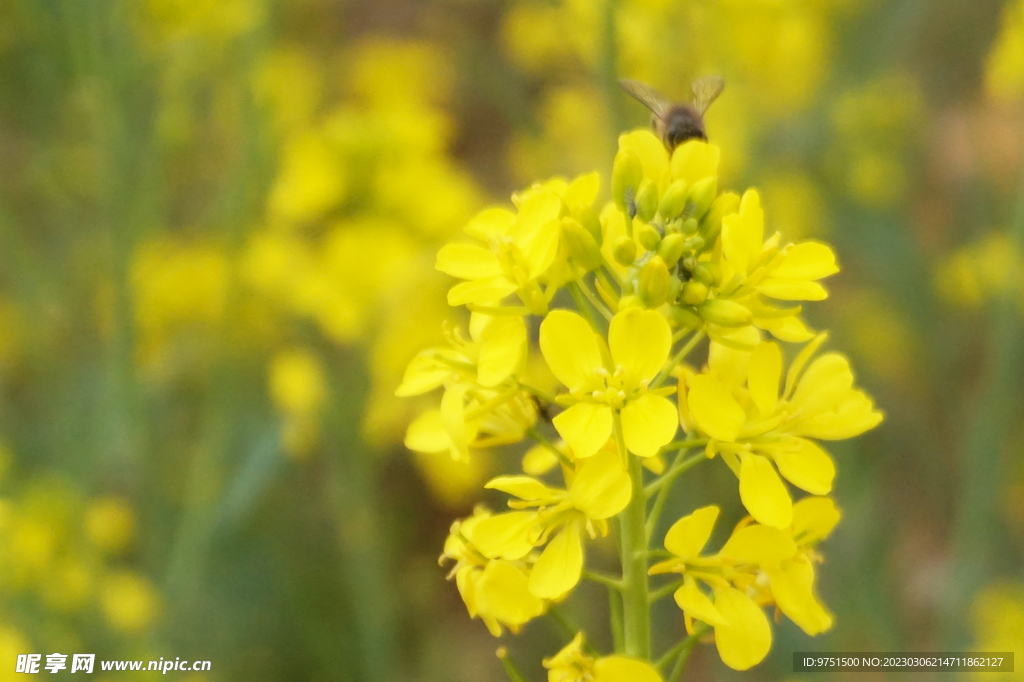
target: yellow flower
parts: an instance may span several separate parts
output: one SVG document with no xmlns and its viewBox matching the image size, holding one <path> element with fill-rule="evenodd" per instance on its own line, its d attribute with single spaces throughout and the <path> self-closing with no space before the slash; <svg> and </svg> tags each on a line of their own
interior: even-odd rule
<svg viewBox="0 0 1024 682">
<path fill-rule="evenodd" d="M 602 657 L 596 659 L 586 654 L 583 650 L 584 637 L 581 631 L 561 650 L 555 655 L 543 660 L 544 667 L 548 669 L 548 682 L 661 682 L 661 676 L 649 663 L 626 656 L 617 655 Z"/>
<path fill-rule="evenodd" d="M 1020 98 L 1024 91 L 1024 2 L 1017 0 L 1005 4 L 1002 12 L 1001 29 L 987 57 L 985 68 L 985 84 L 987 92 L 994 98 L 1004 102 L 1012 102 Z"/>
<path fill-rule="evenodd" d="M 484 487 L 500 490 L 516 497 L 508 505 L 518 510 L 488 517 L 476 524 L 470 536 L 473 545 L 486 557 L 516 560 L 524 558 L 536 547 L 548 544 L 533 565 L 529 581 L 529 591 L 540 598 L 557 599 L 573 588 L 579 581 L 584 563 L 582 535 L 585 529 L 591 538 L 608 534 L 607 519 L 619 513 L 629 502 L 632 492 L 631 481 L 616 452 L 608 450 L 581 461 L 566 490 L 548 486 L 534 478 L 523 476 L 505 476 L 494 479 Z"/>
<path fill-rule="evenodd" d="M 771 647 L 771 630 L 767 619 L 760 606 L 747 595 L 746 588 L 754 580 L 748 571 L 735 571 L 721 555 L 706 557 L 699 556 L 710 537 L 719 513 L 718 506 L 711 505 L 697 510 L 691 514 L 678 520 L 669 530 L 665 539 L 665 548 L 675 556 L 650 567 L 650 574 L 672 572 L 683 573 L 683 582 L 674 595 L 676 603 L 683 611 L 688 632 L 694 633 L 693 620 L 700 620 L 714 626 L 716 646 L 724 663 L 737 670 L 746 670 L 762 660 Z M 698 581 L 711 587 L 714 601 L 699 588 Z"/>
<path fill-rule="evenodd" d="M 720 452 L 738 477 L 741 501 L 759 523 L 784 529 L 793 522 L 792 500 L 778 473 L 794 485 L 813 494 L 822 495 L 831 491 L 835 468 L 830 456 L 811 439 L 840 440 L 854 437 L 878 425 L 884 417 L 867 394 L 853 387 L 854 378 L 847 359 L 837 353 L 827 353 L 810 362 L 814 353 L 827 337 L 822 333 L 802 349 L 789 368 L 781 394 L 782 354 L 776 343 L 763 342 L 747 353 L 712 344 L 708 372 L 688 375 L 680 384 L 680 405 L 684 413 L 684 423 L 710 439 L 707 451 L 710 457 Z"/>
<path fill-rule="evenodd" d="M 719 269 L 721 283 L 713 288 L 715 298 L 733 301 L 749 309 L 755 326 L 768 331 L 781 340 L 793 342 L 806 341 L 812 336 L 798 317 L 800 307 L 784 309 L 764 302 L 764 298 L 782 301 L 824 300 L 828 292 L 816 281 L 838 272 L 834 255 L 829 247 L 822 243 L 810 241 L 779 247 L 780 234 L 764 241 L 764 215 L 757 190 L 748 190 L 742 197 L 738 212 L 722 217 L 720 256 L 714 261 Z M 722 336 L 713 328 L 708 331 L 714 338 Z"/>
<path fill-rule="evenodd" d="M 719 554 L 737 563 L 755 566 L 768 578 L 768 592 L 763 596 L 767 603 L 775 603 L 781 611 L 809 635 L 816 635 L 831 628 L 833 619 L 814 594 L 814 564 L 821 561 L 820 557 L 813 549 L 815 545 L 829 535 L 840 519 L 840 513 L 833 500 L 826 497 L 807 497 L 796 503 L 793 509 L 793 523 L 787 530 L 781 530 L 766 526 L 741 522 Z"/>
<path fill-rule="evenodd" d="M 410 396 L 425 393 L 443 385 L 445 389 L 440 408 L 422 413 L 408 428 L 405 443 L 410 449 L 422 452 L 450 451 L 455 460 L 468 460 L 470 448 L 518 442 L 536 420 L 535 405 L 512 377 L 526 359 L 527 333 L 523 318 L 511 316 L 494 317 L 473 313 L 470 324 L 470 340 L 465 340 L 457 330 L 447 334 L 452 348 L 434 348 L 421 352 L 410 362 L 396 396 Z"/>
<path fill-rule="evenodd" d="M 596 173 L 579 177 L 571 184 L 556 180 L 534 186 L 522 193 L 513 196 L 516 213 L 497 207 L 486 209 L 470 221 L 464 231 L 484 244 L 451 243 L 441 249 L 437 257 L 437 269 L 456 278 L 467 280 L 449 290 L 448 303 L 453 306 L 468 304 L 495 305 L 514 292 L 533 314 L 544 315 L 557 287 L 541 288 L 544 276 L 555 262 L 560 250 L 561 220 L 562 216 L 590 208 L 598 190 Z"/>
<path fill-rule="evenodd" d="M 612 435 L 614 414 L 620 414 L 626 447 L 641 457 L 653 457 L 662 446 L 670 442 L 678 429 L 678 416 L 674 405 L 655 390 L 649 390 L 650 383 L 666 363 L 672 344 L 672 334 L 667 322 L 658 312 L 629 308 L 616 314 L 610 323 L 606 353 L 603 338 L 597 337 L 587 322 L 577 313 L 561 310 L 552 311 L 541 324 L 539 344 L 545 360 L 553 373 L 570 391 L 558 401 L 570 407 L 552 419 L 554 426 L 578 458 L 586 458 L 598 451 Z"/>
<path fill-rule="evenodd" d="M 456 562 L 448 576 L 455 578 L 457 587 L 472 618 L 479 616 L 494 637 L 501 636 L 503 625 L 515 633 L 526 623 L 544 613 L 548 607 L 545 602 L 532 594 L 527 588 L 528 576 L 524 562 L 499 559 L 489 559 L 481 554 L 467 540 L 476 525 L 485 519 L 490 518 L 490 512 L 479 506 L 472 516 L 452 524 L 440 561 L 452 560 Z"/>
</svg>

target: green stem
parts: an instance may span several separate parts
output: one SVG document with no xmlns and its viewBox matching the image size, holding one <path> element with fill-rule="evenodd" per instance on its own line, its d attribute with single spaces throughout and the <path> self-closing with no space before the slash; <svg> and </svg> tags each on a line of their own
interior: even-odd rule
<svg viewBox="0 0 1024 682">
<path fill-rule="evenodd" d="M 620 514 L 621 556 L 624 588 L 623 593 L 624 619 L 624 648 L 626 654 L 644 660 L 650 660 L 650 630 L 647 568 L 645 554 L 647 547 L 647 539 L 645 527 L 646 515 L 646 498 L 643 485 L 643 468 L 640 458 L 629 454 L 625 445 L 620 411 L 614 413 L 614 432 L 620 453 L 626 459 L 632 484 L 632 498 L 626 509 Z"/>
<path fill-rule="evenodd" d="M 585 282 L 582 283 L 578 282 L 577 285 L 580 291 L 597 311 L 607 320 L 610 321 L 613 316 L 612 312 L 604 305 L 603 301 L 586 286 Z"/>
<path fill-rule="evenodd" d="M 677 682 L 681 675 L 690 655 L 698 640 L 702 636 L 710 629 L 708 625 L 702 624 L 697 626 L 696 631 L 691 635 L 684 639 L 676 648 L 678 651 L 678 657 L 675 666 L 665 682 Z"/>
<path fill-rule="evenodd" d="M 564 454 L 546 437 L 534 428 L 529 428 L 526 432 L 529 436 L 548 449 L 556 456 L 561 463 L 571 468 L 574 466 L 571 460 Z"/>
<path fill-rule="evenodd" d="M 705 336 L 705 330 L 700 330 L 695 332 L 691 338 L 675 356 L 669 360 L 669 361 L 650 385 L 650 388 L 656 388 L 661 385 L 675 367 L 684 360 L 687 356 Z"/>
<path fill-rule="evenodd" d="M 702 452 L 694 455 L 686 459 L 681 459 L 685 453 L 687 448 L 680 448 L 675 461 L 668 471 L 655 481 L 646 486 L 645 493 L 648 497 L 659 490 L 668 486 L 680 475 L 702 461 L 707 459 L 706 455 Z"/>
<path fill-rule="evenodd" d="M 619 591 L 609 590 L 609 613 L 614 652 L 619 653 L 624 653 L 623 610 L 623 605 L 622 596 Z"/>
<path fill-rule="evenodd" d="M 549 393 L 517 380 L 517 384 L 519 388 L 551 404 L 555 404 L 555 397 Z"/>
<path fill-rule="evenodd" d="M 569 282 L 568 287 L 580 313 L 584 316 L 594 331 L 597 332 L 601 331 L 601 327 L 599 326 L 591 308 L 578 283 L 576 282 Z"/>
<path fill-rule="evenodd" d="M 621 580 L 596 572 L 588 571 L 584 570 L 581 577 L 583 578 L 602 585 L 613 590 L 622 590 L 624 586 Z"/>
<path fill-rule="evenodd" d="M 683 580 L 678 580 L 651 591 L 648 598 L 649 603 L 654 603 L 667 596 L 677 591 L 683 584 Z"/>
<path fill-rule="evenodd" d="M 558 625 L 565 633 L 570 641 L 580 632 L 580 628 L 571 621 L 561 610 L 557 605 L 551 604 L 548 609 L 547 615 L 558 624 Z M 584 638 L 583 645 L 584 650 L 590 655 L 597 657 L 601 654 Z"/>
<path fill-rule="evenodd" d="M 673 481 L 680 475 L 706 458 L 702 453 L 681 461 L 685 450 L 680 450 L 675 462 L 670 470 L 656 481 L 647 486 L 645 492 L 648 496 L 657 490 L 658 495 L 646 522 L 646 531 L 648 539 L 653 535 L 667 499 Z"/>
<path fill-rule="evenodd" d="M 497 656 L 501 661 L 511 682 L 526 682 L 525 678 L 523 677 L 509 657 L 507 649 L 503 646 L 497 650 Z"/>
</svg>

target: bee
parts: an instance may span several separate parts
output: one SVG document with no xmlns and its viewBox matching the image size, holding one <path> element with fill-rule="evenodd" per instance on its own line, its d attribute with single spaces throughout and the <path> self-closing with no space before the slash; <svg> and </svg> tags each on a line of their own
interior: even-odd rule
<svg viewBox="0 0 1024 682">
<path fill-rule="evenodd" d="M 703 117 L 704 113 L 721 93 L 724 87 L 723 78 L 716 76 L 708 76 L 694 81 L 691 87 L 693 98 L 693 106 L 669 101 L 655 89 L 640 82 L 629 80 L 620 80 L 622 89 L 652 111 L 652 127 L 670 151 L 689 139 L 707 140 Z"/>
</svg>

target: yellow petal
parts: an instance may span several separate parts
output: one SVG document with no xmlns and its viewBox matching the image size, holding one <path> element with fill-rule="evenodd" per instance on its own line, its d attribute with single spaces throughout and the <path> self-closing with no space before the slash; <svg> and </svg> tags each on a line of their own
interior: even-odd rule
<svg viewBox="0 0 1024 682">
<path fill-rule="evenodd" d="M 436 269 L 449 275 L 462 279 L 471 280 L 494 277 L 502 274 L 502 268 L 497 258 L 491 250 L 478 245 L 459 243 L 450 243 L 441 248 L 437 256 Z"/>
<path fill-rule="evenodd" d="M 758 193 L 754 190 L 747 190 L 742 197 L 739 213 L 725 216 L 722 221 L 722 230 L 721 234 L 722 252 L 728 264 L 739 274 L 746 275 L 755 259 L 759 256 L 763 245 L 763 233 L 764 221 Z"/>
<path fill-rule="evenodd" d="M 651 665 L 643 661 L 619 655 L 615 655 L 598 659 L 593 665 L 593 682 L 662 682 L 661 676 Z"/>
<path fill-rule="evenodd" d="M 465 228 L 466 233 L 487 243 L 492 236 L 509 234 L 515 220 L 515 215 L 507 209 L 499 207 L 492 207 L 483 210 L 474 217 Z"/>
<path fill-rule="evenodd" d="M 740 454 L 741 462 L 739 480 L 739 489 L 742 502 L 753 518 L 762 524 L 776 528 L 787 528 L 792 520 L 792 502 L 788 492 L 769 460 L 765 457 L 744 452 Z"/>
<path fill-rule="evenodd" d="M 616 314 L 609 326 L 609 347 L 614 363 L 624 368 L 627 390 L 633 388 L 643 381 L 653 379 L 667 362 L 672 343 L 672 332 L 664 317 L 657 311 L 631 307 Z"/>
<path fill-rule="evenodd" d="M 791 400 L 791 404 L 794 410 L 799 409 L 805 414 L 813 414 L 819 411 L 831 409 L 836 406 L 851 392 L 854 379 L 849 363 L 842 355 L 833 352 L 825 354 L 815 359 L 807 368 L 801 377 Z"/>
<path fill-rule="evenodd" d="M 690 379 L 687 399 L 690 415 L 700 430 L 715 439 L 734 442 L 745 422 L 745 412 L 732 395 L 728 387 L 715 377 L 703 373 Z"/>
<path fill-rule="evenodd" d="M 710 538 L 712 531 L 719 514 L 719 508 L 713 504 L 698 509 L 675 522 L 666 535 L 664 543 L 665 548 L 673 554 L 685 560 L 698 557 L 700 553 Z"/>
<path fill-rule="evenodd" d="M 419 352 L 407 366 L 402 383 L 396 390 L 395 394 L 399 397 L 407 397 L 421 394 L 441 386 L 444 382 L 453 372 L 451 367 L 437 360 L 437 355 L 445 353 L 432 348 Z"/>
<path fill-rule="evenodd" d="M 764 525 L 752 524 L 736 530 L 720 551 L 721 556 L 743 564 L 751 564 L 764 568 L 772 568 L 797 554 L 797 546 L 786 531 Z"/>
<path fill-rule="evenodd" d="M 537 524 L 537 511 L 513 511 L 494 515 L 482 519 L 473 526 L 469 533 L 469 540 L 483 555 L 492 558 L 503 558 L 511 560 L 521 559 L 534 548 L 532 537 Z"/>
<path fill-rule="evenodd" d="M 600 187 L 600 177 L 597 171 L 579 176 L 572 181 L 566 190 L 562 197 L 563 202 L 572 210 L 576 210 L 580 208 L 587 208 L 591 206 L 595 200 Z"/>
<path fill-rule="evenodd" d="M 635 151 L 641 162 L 644 178 L 650 180 L 658 185 L 660 195 L 667 187 L 669 179 L 669 156 L 664 144 L 648 130 L 639 130 L 619 135 L 619 149 L 631 148 Z"/>
<path fill-rule="evenodd" d="M 827 497 L 806 497 L 794 504 L 793 515 L 792 534 L 796 542 L 804 546 L 811 545 L 827 537 L 838 523 L 841 517 L 840 511 L 833 500 Z"/>
<path fill-rule="evenodd" d="M 728 624 L 715 627 L 715 641 L 721 659 L 728 666 L 736 670 L 747 670 L 761 661 L 767 654 L 771 646 L 771 630 L 764 612 L 750 598 L 733 588 L 719 588 L 714 590 L 716 607 Z"/>
<path fill-rule="evenodd" d="M 802 438 L 794 438 L 771 450 L 771 455 L 782 476 L 799 488 L 815 495 L 823 495 L 830 492 L 835 474 L 835 466 L 829 454 L 813 442 Z"/>
<path fill-rule="evenodd" d="M 501 491 L 526 501 L 541 501 L 546 502 L 557 498 L 561 491 L 550 487 L 535 479 L 527 476 L 500 476 L 489 481 L 484 487 Z"/>
<path fill-rule="evenodd" d="M 621 456 L 615 451 L 602 451 L 583 461 L 574 477 L 570 490 L 570 495 L 574 506 L 585 514 L 588 518 L 598 520 L 613 517 L 627 506 L 631 498 L 632 488 L 630 476 L 623 468 Z"/>
<path fill-rule="evenodd" d="M 707 177 L 716 177 L 719 163 L 720 151 L 718 147 L 703 141 L 694 139 L 685 142 L 674 150 L 671 160 L 671 176 L 673 180 L 685 180 L 689 186 Z"/>
<path fill-rule="evenodd" d="M 800 423 L 798 429 L 794 429 L 794 433 L 827 440 L 842 440 L 859 435 L 877 426 L 884 418 L 883 413 L 875 409 L 873 402 L 867 395 L 860 391 L 851 391 L 832 409 L 816 413 Z"/>
<path fill-rule="evenodd" d="M 581 459 L 592 456 L 607 442 L 612 432 L 612 409 L 606 405 L 586 403 L 577 403 L 554 417 L 552 422 L 559 434 L 571 449 L 575 457 Z"/>
<path fill-rule="evenodd" d="M 641 457 L 654 457 L 661 447 L 671 442 L 678 430 L 679 421 L 676 406 L 666 398 L 650 393 L 645 393 L 635 400 L 629 401 L 622 410 L 622 425 L 624 438 L 627 449 Z"/>
<path fill-rule="evenodd" d="M 522 468 L 525 473 L 531 476 L 541 476 L 554 468 L 558 463 L 558 457 L 545 445 L 536 445 L 527 450 L 522 459 Z"/>
<path fill-rule="evenodd" d="M 818 242 L 809 241 L 789 246 L 785 251 L 778 265 L 772 269 L 771 276 L 776 277 L 810 280 L 820 279 L 840 271 L 835 261 L 835 255 L 827 245 Z"/>
<path fill-rule="evenodd" d="M 449 437 L 452 457 L 457 460 L 468 461 L 469 457 L 469 443 L 476 435 L 478 425 L 474 423 L 467 423 L 465 419 L 465 405 L 464 400 L 467 387 L 461 384 L 448 387 L 443 395 L 440 406 L 441 421 Z"/>
<path fill-rule="evenodd" d="M 825 300 L 828 295 L 827 290 L 821 285 L 816 282 L 791 278 L 773 277 L 763 279 L 757 286 L 757 291 L 767 297 L 780 300 L 793 301 L 805 300 L 810 301 L 816 301 Z"/>
<path fill-rule="evenodd" d="M 407 430 L 404 443 L 407 448 L 416 452 L 439 453 L 448 450 L 450 446 L 450 441 L 442 420 L 440 410 L 434 409 L 423 413 L 410 424 Z"/>
<path fill-rule="evenodd" d="M 814 581 L 814 569 L 810 561 L 804 556 L 786 562 L 779 567 L 767 571 L 773 596 L 781 611 L 809 635 L 814 636 L 831 628 L 833 621 L 832 617 L 819 602 L 813 593 Z"/>
<path fill-rule="evenodd" d="M 799 343 L 808 341 L 814 336 L 813 332 L 806 326 L 799 316 L 795 314 L 776 318 L 769 318 L 755 317 L 755 325 L 770 332 L 777 339 L 791 343 Z"/>
<path fill-rule="evenodd" d="M 504 381 L 518 366 L 524 355 L 527 345 L 527 330 L 522 317 L 504 316 L 492 319 L 481 333 L 478 363 L 478 384 L 487 387 L 492 387 Z"/>
<path fill-rule="evenodd" d="M 458 284 L 450 289 L 447 296 L 449 306 L 456 306 L 468 304 L 492 305 L 514 292 L 518 287 L 502 275 L 493 277 L 468 281 Z"/>
<path fill-rule="evenodd" d="M 529 580 L 529 589 L 532 594 L 545 599 L 555 599 L 565 594 L 578 583 L 583 568 L 583 550 L 580 523 L 571 521 L 551 540 L 534 565 Z"/>
<path fill-rule="evenodd" d="M 709 344 L 708 355 L 708 365 L 709 373 L 715 376 L 728 386 L 741 386 L 747 377 L 752 353 L 752 349 L 743 349 L 721 343 L 712 339 Z M 761 340 L 755 329 L 755 346 Z"/>
<path fill-rule="evenodd" d="M 477 595 L 476 604 L 479 611 L 487 613 L 506 626 L 515 629 L 544 613 L 546 609 L 544 602 L 528 590 L 528 578 L 524 571 L 511 562 L 502 560 L 494 560 L 489 562 L 475 586 Z"/>
<path fill-rule="evenodd" d="M 677 604 L 687 616 L 706 623 L 717 626 L 726 625 L 726 621 L 709 597 L 702 592 L 693 578 L 687 575 L 684 579 L 684 584 L 674 594 L 674 598 Z"/>
<path fill-rule="evenodd" d="M 819 347 L 826 341 L 828 337 L 827 333 L 820 333 L 804 346 L 791 363 L 786 376 L 786 383 L 783 395 L 785 399 L 790 399 L 804 369 Z"/>
<path fill-rule="evenodd" d="M 777 403 L 782 367 L 782 358 L 781 351 L 776 343 L 765 342 L 758 345 L 751 355 L 748 373 L 748 387 L 752 399 L 762 415 L 774 412 Z"/>
<path fill-rule="evenodd" d="M 558 250 L 559 224 L 558 220 L 562 205 L 560 197 L 549 189 L 527 192 L 519 209 L 514 228 L 514 243 L 520 250 L 528 265 L 528 276 L 532 279 L 544 273 L 554 260 Z"/>
<path fill-rule="evenodd" d="M 593 331 L 587 322 L 579 315 L 573 312 L 562 310 L 552 310 L 540 325 L 539 338 L 539 346 L 546 362 L 551 371 L 560 382 L 571 389 L 589 391 L 597 388 L 594 375 L 595 371 L 603 365 L 599 348 Z"/>
</svg>

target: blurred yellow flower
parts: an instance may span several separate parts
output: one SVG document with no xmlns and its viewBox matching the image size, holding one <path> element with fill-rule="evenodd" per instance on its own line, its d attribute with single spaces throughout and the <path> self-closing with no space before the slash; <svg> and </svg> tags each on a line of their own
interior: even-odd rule
<svg viewBox="0 0 1024 682">
<path fill-rule="evenodd" d="M 122 570 L 110 574 L 105 577 L 101 588 L 100 601 L 103 613 L 112 628 L 127 633 L 137 633 L 147 629 L 154 624 L 160 609 L 159 594 L 148 580 L 133 572 Z"/>
<path fill-rule="evenodd" d="M 134 538 L 136 527 L 136 520 L 131 508 L 125 500 L 119 497 L 111 496 L 92 500 L 88 504 L 84 512 L 83 525 L 87 536 L 94 545 L 104 552 L 111 553 L 118 553 L 124 550 Z"/>
<path fill-rule="evenodd" d="M 1020 0 L 1011 0 L 1003 5 L 1000 30 L 993 44 L 986 60 L 984 76 L 986 89 L 989 95 L 998 100 L 1006 102 L 1014 102 L 1024 95 L 1024 3 Z"/>
<path fill-rule="evenodd" d="M 1020 646 L 1020 633 L 1024 631 L 1024 586 L 1019 582 L 1004 582 L 991 585 L 983 589 L 975 596 L 971 609 L 974 636 L 973 651 L 988 652 L 1015 651 Z M 996 680 L 1002 682 L 1018 682 L 1024 678 L 1024 674 L 1018 666 L 1013 673 L 975 673 L 971 676 L 977 679 Z"/>
</svg>

